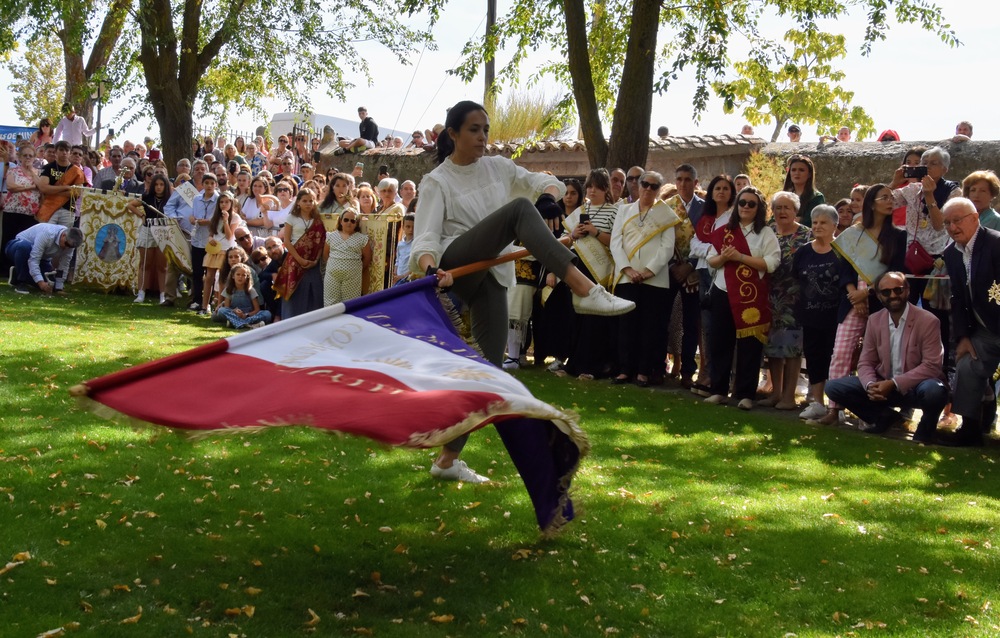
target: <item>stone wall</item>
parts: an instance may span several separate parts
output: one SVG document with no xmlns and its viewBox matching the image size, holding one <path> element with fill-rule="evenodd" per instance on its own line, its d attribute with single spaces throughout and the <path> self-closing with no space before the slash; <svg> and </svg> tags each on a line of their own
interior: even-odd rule
<svg viewBox="0 0 1000 638">
<path fill-rule="evenodd" d="M 647 168 L 661 172 L 668 181 L 672 178 L 674 168 L 681 163 L 691 163 L 701 175 L 713 176 L 723 171 L 733 175 L 743 171 L 743 166 L 750 153 L 763 148 L 764 142 L 756 138 L 724 135 L 671 138 L 664 140 L 651 140 Z M 320 164 L 321 171 L 331 168 L 350 173 L 358 161 L 364 164 L 363 180 L 373 182 L 377 177 L 378 167 L 383 164 L 388 166 L 390 174 L 401 182 L 410 179 L 419 184 L 420 178 L 435 167 L 434 154 L 413 149 L 374 149 L 364 153 L 336 156 L 325 151 L 334 147 L 323 146 L 324 157 Z M 513 161 L 531 171 L 549 171 L 561 178 L 575 177 L 583 180 L 590 171 L 586 149 L 581 141 L 565 142 L 540 142 L 530 146 Z M 512 157 L 516 149 L 511 145 L 490 145 L 488 154 Z"/>
<path fill-rule="evenodd" d="M 817 144 L 766 143 L 758 138 L 723 135 L 651 140 L 647 168 L 661 172 L 668 182 L 672 177 L 674 168 L 681 163 L 690 163 L 696 168 L 703 185 L 713 176 L 722 172 L 734 175 L 743 172 L 746 159 L 754 151 L 784 159 L 794 154 L 808 155 L 816 165 L 816 186 L 830 202 L 848 196 L 853 185 L 859 183 L 869 184 L 890 181 L 906 150 L 918 144 L 929 147 L 939 144 L 951 153 L 953 163 L 947 177 L 959 181 L 974 170 L 992 169 L 1000 173 L 1000 141 L 972 141 L 958 144 L 950 142 L 873 142 Z M 358 161 L 364 164 L 363 181 L 375 182 L 379 165 L 386 164 L 390 173 L 401 182 L 409 179 L 418 184 L 423 175 L 434 168 L 434 153 L 412 149 L 375 149 L 360 155 L 335 156 L 326 152 L 320 166 L 323 171 L 331 167 L 350 173 Z M 573 177 L 584 178 L 590 170 L 583 142 L 541 142 L 530 147 L 513 161 L 531 171 L 550 171 L 562 178 Z M 491 145 L 489 152 L 510 157 L 515 148 L 507 145 Z"/>
<path fill-rule="evenodd" d="M 774 143 L 764 146 L 761 152 L 767 155 L 784 159 L 794 154 L 807 155 L 816 165 L 816 187 L 825 195 L 827 202 L 831 203 L 843 197 L 849 197 L 851 188 L 856 184 L 890 183 L 894 170 L 901 164 L 904 155 L 908 149 L 918 145 L 928 147 L 939 145 L 951 154 L 951 168 L 945 177 L 959 182 L 972 171 L 990 169 L 1000 173 L 1000 141 L 971 141 L 962 143 L 944 142 L 909 142 L 881 142 L 834 143 L 820 146 L 815 143 Z"/>
</svg>

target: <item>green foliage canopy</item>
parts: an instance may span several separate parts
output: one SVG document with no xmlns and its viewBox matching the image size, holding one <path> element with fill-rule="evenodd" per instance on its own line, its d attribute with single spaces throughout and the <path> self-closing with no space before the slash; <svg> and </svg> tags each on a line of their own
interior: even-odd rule
<svg viewBox="0 0 1000 638">
<path fill-rule="evenodd" d="M 941 7 L 927 0 L 734 0 L 725 3 L 714 0 L 516 0 L 485 38 L 468 42 L 462 63 L 450 72 L 470 80 L 485 61 L 504 48 L 512 51 L 511 61 L 497 72 L 497 83 L 517 83 L 521 66 L 530 52 L 553 51 L 552 60 L 535 71 L 534 78 L 547 74 L 574 87 L 564 97 L 565 115 L 578 110 L 592 166 L 625 166 L 644 163 L 648 147 L 649 119 L 653 94 L 665 94 L 682 73 L 692 72 L 697 83 L 691 104 L 696 121 L 707 106 L 713 83 L 725 79 L 731 68 L 730 47 L 744 44 L 760 62 L 777 46 L 774 36 L 765 32 L 766 25 L 775 19 L 795 31 L 818 34 L 844 15 L 863 12 L 868 22 L 861 36 L 861 52 L 869 55 L 874 44 L 885 39 L 891 21 L 915 25 L 939 35 L 945 45 L 959 44 Z M 449 0 L 403 0 L 406 10 L 427 10 L 434 19 L 447 4 Z M 601 119 L 612 121 L 610 145 L 603 131 Z M 583 47 L 586 56 L 573 56 L 574 47 Z M 574 22 L 579 16 L 586 23 L 578 28 Z"/>
</svg>

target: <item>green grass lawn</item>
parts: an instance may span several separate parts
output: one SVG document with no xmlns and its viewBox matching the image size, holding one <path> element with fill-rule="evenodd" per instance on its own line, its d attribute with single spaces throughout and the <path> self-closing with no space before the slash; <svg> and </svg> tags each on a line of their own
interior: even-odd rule
<svg viewBox="0 0 1000 638">
<path fill-rule="evenodd" d="M 193 313 L 132 304 L 130 298 L 79 292 L 67 299 L 19 296 L 0 284 L 0 571 L 0 636 L 30 636 L 65 626 L 81 636 L 545 636 L 995 636 L 1000 632 L 999 485 L 995 449 L 926 448 L 843 430 L 808 426 L 771 411 L 745 413 L 732 408 L 700 405 L 692 395 L 556 378 L 536 369 L 517 373 L 539 398 L 578 411 L 594 446 L 573 486 L 579 517 L 554 540 L 541 540 L 523 487 L 492 428 L 474 434 L 463 458 L 494 481 L 482 486 L 437 483 L 427 471 L 434 452 L 387 449 L 371 442 L 300 429 L 194 442 L 162 430 L 140 429 L 101 419 L 74 404 L 66 389 L 81 381 L 207 342 L 226 333 Z M 266 379 L 246 378 L 232 370 L 232 394 L 244 401 L 267 401 Z M 150 396 L 150 400 L 184 402 L 185 396 Z"/>
</svg>

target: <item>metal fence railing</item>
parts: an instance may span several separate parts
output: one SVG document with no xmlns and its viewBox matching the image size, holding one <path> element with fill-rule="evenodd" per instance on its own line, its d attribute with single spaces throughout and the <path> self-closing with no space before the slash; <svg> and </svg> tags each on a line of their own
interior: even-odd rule
<svg viewBox="0 0 1000 638">
<path fill-rule="evenodd" d="M 207 127 L 193 127 L 193 136 L 198 139 L 203 140 L 209 137 L 216 141 L 221 136 L 229 143 L 234 143 L 237 137 L 242 137 L 246 143 L 251 143 L 257 134 L 253 131 L 223 130 Z"/>
</svg>

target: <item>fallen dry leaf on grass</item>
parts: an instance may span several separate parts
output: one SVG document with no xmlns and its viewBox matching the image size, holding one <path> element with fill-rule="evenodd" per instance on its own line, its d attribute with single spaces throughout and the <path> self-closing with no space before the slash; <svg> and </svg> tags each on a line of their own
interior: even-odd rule
<svg viewBox="0 0 1000 638">
<path fill-rule="evenodd" d="M 61 627 L 44 632 L 38 635 L 37 638 L 55 638 L 65 636 L 67 631 L 75 631 L 80 628 L 80 624 L 76 622 L 71 622 Z"/>
<path fill-rule="evenodd" d="M 307 609 L 311 619 L 303 624 L 307 627 L 314 627 L 319 624 L 320 620 L 321 620 L 319 616 L 311 609 Z"/>
<path fill-rule="evenodd" d="M 450 614 L 431 616 L 431 621 L 442 624 L 451 622 L 454 620 L 454 616 Z"/>
<path fill-rule="evenodd" d="M 122 620 L 119 624 L 137 624 L 142 617 L 142 608 L 141 605 L 138 609 L 137 614 L 131 617 Z"/>
</svg>

